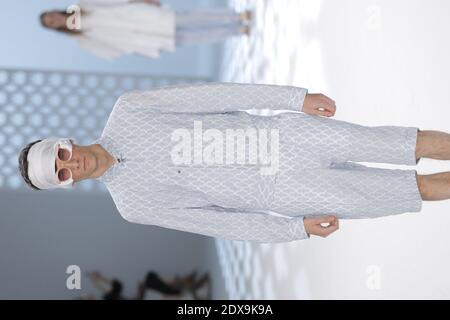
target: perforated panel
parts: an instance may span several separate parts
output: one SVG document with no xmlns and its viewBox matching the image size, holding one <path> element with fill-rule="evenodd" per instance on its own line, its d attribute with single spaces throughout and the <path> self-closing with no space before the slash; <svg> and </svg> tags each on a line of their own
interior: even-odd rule
<svg viewBox="0 0 450 320">
<path fill-rule="evenodd" d="M 28 188 L 23 181 L 18 170 L 18 155 L 22 147 L 29 142 L 51 136 L 57 136 L 74 138 L 77 144 L 86 145 L 91 143 L 99 137 L 117 98 L 123 93 L 130 90 L 150 88 L 156 86 L 193 82 L 205 82 L 209 79 L 174 77 L 149 76 L 120 74 L 102 74 L 56 71 L 0 69 L 0 187 L 17 189 L 22 188 Z M 84 181 L 79 184 L 77 189 L 86 191 L 93 190 L 106 190 L 102 185 L 93 181 Z"/>
</svg>

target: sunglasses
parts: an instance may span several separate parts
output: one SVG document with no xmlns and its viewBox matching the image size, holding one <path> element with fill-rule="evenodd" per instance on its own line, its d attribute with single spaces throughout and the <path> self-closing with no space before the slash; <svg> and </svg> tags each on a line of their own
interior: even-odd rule
<svg viewBox="0 0 450 320">
<path fill-rule="evenodd" d="M 72 173 L 70 169 L 66 168 L 62 168 L 58 170 L 57 171 L 56 160 L 55 162 L 55 171 L 60 182 L 64 182 L 72 178 Z M 61 161 L 69 161 L 72 157 L 72 151 L 70 150 L 59 147 L 58 150 L 57 154 L 57 158 Z"/>
</svg>

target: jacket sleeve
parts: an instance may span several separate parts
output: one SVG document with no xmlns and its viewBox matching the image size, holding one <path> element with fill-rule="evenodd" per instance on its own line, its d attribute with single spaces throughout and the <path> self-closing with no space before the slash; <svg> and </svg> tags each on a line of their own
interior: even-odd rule
<svg viewBox="0 0 450 320">
<path fill-rule="evenodd" d="M 225 208 L 221 211 L 212 209 L 199 208 L 154 208 L 148 209 L 142 208 L 134 214 L 129 215 L 121 213 L 124 218 L 130 222 L 157 226 L 182 231 L 231 240 L 250 241 L 264 243 L 287 242 L 306 239 L 310 237 L 305 230 L 303 220 L 304 216 L 292 217 L 283 217 L 273 216 L 269 214 L 254 212 L 248 212 L 230 211 Z"/>
<path fill-rule="evenodd" d="M 297 111 L 301 111 L 307 93 L 307 89 L 291 86 L 256 84 L 224 83 L 206 83 L 202 84 L 193 84 L 169 86 L 141 91 L 133 91 L 120 96 L 124 101 L 134 105 L 138 105 L 144 107 L 151 107 L 163 112 L 167 111 L 172 112 L 215 112 L 219 113 L 223 112 L 252 109 L 292 110 Z"/>
</svg>

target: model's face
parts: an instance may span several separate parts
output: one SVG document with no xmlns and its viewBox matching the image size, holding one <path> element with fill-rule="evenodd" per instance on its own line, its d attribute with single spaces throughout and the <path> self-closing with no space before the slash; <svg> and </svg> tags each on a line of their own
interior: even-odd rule
<svg viewBox="0 0 450 320">
<path fill-rule="evenodd" d="M 64 160 L 70 157 L 64 153 L 68 150 L 61 150 L 60 156 L 58 156 L 55 162 L 55 172 L 59 172 L 60 180 L 66 180 L 70 178 L 69 171 L 72 173 L 72 178 L 75 182 L 91 178 L 96 170 L 97 170 L 98 162 L 97 156 L 87 147 L 74 144 L 72 146 L 72 157 L 68 160 Z"/>
<path fill-rule="evenodd" d="M 61 28 L 66 26 L 66 20 L 67 20 L 66 16 L 60 13 L 56 12 L 49 12 L 44 15 L 43 20 L 44 25 L 49 28 L 56 29 Z"/>
</svg>

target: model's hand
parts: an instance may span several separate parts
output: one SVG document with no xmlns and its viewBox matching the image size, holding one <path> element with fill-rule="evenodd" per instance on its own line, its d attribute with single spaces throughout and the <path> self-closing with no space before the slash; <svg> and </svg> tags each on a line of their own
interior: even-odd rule
<svg viewBox="0 0 450 320">
<path fill-rule="evenodd" d="M 323 217 L 304 217 L 304 223 L 305 229 L 307 233 L 325 238 L 335 231 L 339 229 L 339 221 L 337 217 L 333 216 L 325 216 Z M 323 226 L 320 224 L 328 224 L 327 226 Z"/>
<path fill-rule="evenodd" d="M 331 117 L 335 115 L 336 109 L 335 101 L 328 97 L 322 94 L 307 94 L 304 101 L 303 107 L 301 111 L 308 114 L 313 115 L 320 115 L 328 117 Z"/>
</svg>

